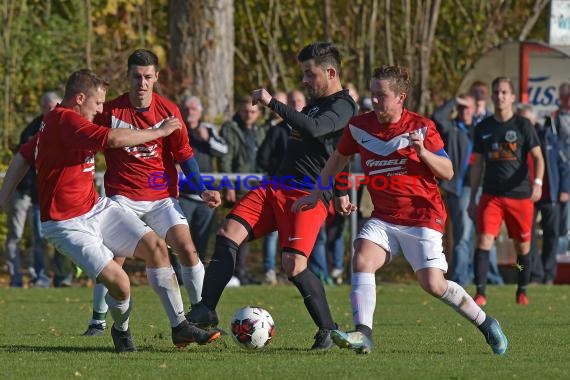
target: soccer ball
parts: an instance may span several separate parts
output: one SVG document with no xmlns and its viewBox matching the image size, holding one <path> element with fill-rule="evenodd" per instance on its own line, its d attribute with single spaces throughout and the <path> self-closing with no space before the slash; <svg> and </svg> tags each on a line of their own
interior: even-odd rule
<svg viewBox="0 0 570 380">
<path fill-rule="evenodd" d="M 275 332 L 275 328 L 273 318 L 264 308 L 249 306 L 241 309 L 236 312 L 231 321 L 231 328 L 232 336 L 239 346 L 245 349 L 254 350 L 263 348 L 271 342 Z"/>
</svg>

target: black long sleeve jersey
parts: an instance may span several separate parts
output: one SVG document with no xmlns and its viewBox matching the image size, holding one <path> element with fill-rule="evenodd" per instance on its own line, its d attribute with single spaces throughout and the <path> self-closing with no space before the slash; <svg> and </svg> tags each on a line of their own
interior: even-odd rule
<svg viewBox="0 0 570 380">
<path fill-rule="evenodd" d="M 312 189 L 307 187 L 308 183 L 318 186 L 318 177 L 326 162 L 334 151 L 342 134 L 344 127 L 348 125 L 349 120 L 357 114 L 357 106 L 345 89 L 329 96 L 317 99 L 305 107 L 301 112 L 297 112 L 294 108 L 272 99 L 268 106 L 282 117 L 292 129 L 289 138 L 285 156 L 276 174 L 278 178 L 288 177 L 287 183 L 299 189 L 310 191 Z M 326 197 L 330 200 L 330 191 L 329 193 Z"/>
</svg>

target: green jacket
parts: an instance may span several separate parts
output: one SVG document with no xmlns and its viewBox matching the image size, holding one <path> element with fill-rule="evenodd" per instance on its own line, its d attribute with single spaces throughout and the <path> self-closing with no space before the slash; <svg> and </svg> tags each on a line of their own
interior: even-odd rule
<svg viewBox="0 0 570 380">
<path fill-rule="evenodd" d="M 255 144 L 256 142 L 255 152 L 251 152 L 247 147 L 244 132 L 245 127 L 237 115 L 232 120 L 224 122 L 221 127 L 220 134 L 227 143 L 228 147 L 227 154 L 219 158 L 219 171 L 223 173 L 248 173 L 257 172 L 255 165 L 256 153 L 265 136 L 265 130 L 260 125 L 254 125 Z"/>
</svg>

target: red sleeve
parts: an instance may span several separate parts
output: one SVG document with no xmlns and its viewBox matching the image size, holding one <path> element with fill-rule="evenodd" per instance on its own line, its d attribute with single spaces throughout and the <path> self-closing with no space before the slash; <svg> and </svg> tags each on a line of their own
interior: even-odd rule
<svg viewBox="0 0 570 380">
<path fill-rule="evenodd" d="M 34 166 L 35 162 L 35 154 L 39 133 L 37 133 L 25 143 L 20 146 L 19 152 L 23 157 L 29 165 Z"/>
<path fill-rule="evenodd" d="M 110 111 L 105 108 L 103 113 L 98 113 L 95 117 L 93 121 L 94 124 L 101 126 L 107 127 L 111 127 L 111 115 Z"/>
<path fill-rule="evenodd" d="M 359 151 L 357 143 L 352 136 L 350 129 L 351 124 L 344 128 L 342 136 L 337 147 L 339 153 L 345 156 L 351 156 Z"/>
<path fill-rule="evenodd" d="M 436 128 L 434 123 L 430 120 L 427 124 L 426 136 L 424 140 L 424 144 L 425 148 L 434 153 L 439 151 L 444 148 L 444 143 L 439 133 Z"/>
<path fill-rule="evenodd" d="M 106 148 L 108 136 L 111 131 L 111 129 L 94 124 L 75 112 L 70 112 L 62 118 L 60 129 L 61 136 L 63 143 L 71 149 L 78 150 L 86 150 L 101 151 Z"/>
<path fill-rule="evenodd" d="M 190 145 L 189 140 L 188 133 L 179 110 L 177 107 L 173 107 L 172 114 L 178 119 L 182 126 L 183 127 L 174 132 L 166 138 L 166 142 L 168 149 L 173 155 L 176 162 L 181 163 L 185 161 L 189 158 L 193 156 L 193 151 Z"/>
</svg>

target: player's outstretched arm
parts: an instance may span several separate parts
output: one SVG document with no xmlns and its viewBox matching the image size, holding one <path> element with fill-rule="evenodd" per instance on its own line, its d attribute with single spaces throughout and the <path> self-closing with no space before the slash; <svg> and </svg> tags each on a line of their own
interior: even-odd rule
<svg viewBox="0 0 570 380">
<path fill-rule="evenodd" d="M 123 128 L 114 128 L 110 131 L 107 142 L 107 148 L 117 148 L 140 145 L 153 140 L 168 136 L 175 131 L 181 128 L 181 123 L 176 117 L 170 117 L 163 122 L 159 128 L 154 129 L 134 130 Z"/>
<path fill-rule="evenodd" d="M 320 175 L 319 187 L 317 185 L 310 195 L 301 198 L 294 202 L 292 206 L 292 211 L 297 212 L 309 209 L 314 208 L 321 197 L 324 190 L 332 187 L 333 178 L 346 166 L 351 156 L 345 156 L 339 153 L 336 149 L 326 163 Z"/>
<path fill-rule="evenodd" d="M 30 165 L 19 152 L 14 157 L 8 169 L 1 188 L 0 191 L 0 212 L 5 211 L 7 208 L 12 194 L 15 189 L 30 168 Z"/>
</svg>

